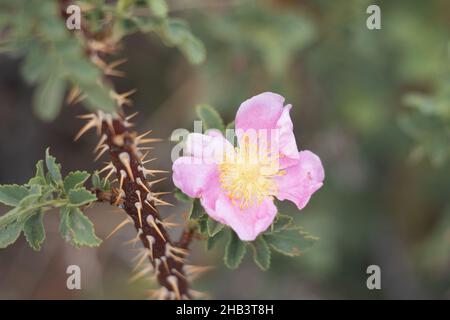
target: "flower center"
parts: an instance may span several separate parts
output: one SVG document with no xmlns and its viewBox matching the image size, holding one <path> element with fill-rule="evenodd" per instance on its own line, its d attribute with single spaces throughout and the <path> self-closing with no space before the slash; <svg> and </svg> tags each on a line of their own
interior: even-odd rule
<svg viewBox="0 0 450 320">
<path fill-rule="evenodd" d="M 267 197 L 276 195 L 277 191 L 275 183 L 273 181 L 273 177 L 285 174 L 284 170 L 279 170 L 279 158 L 278 154 L 272 155 L 270 151 L 265 148 L 262 148 L 255 143 L 250 143 L 248 138 L 244 137 L 240 148 L 236 148 L 232 155 L 226 154 L 223 163 L 219 165 L 220 171 L 220 179 L 221 185 L 234 205 L 239 206 L 241 209 L 249 207 L 255 204 L 259 204 Z"/>
</svg>

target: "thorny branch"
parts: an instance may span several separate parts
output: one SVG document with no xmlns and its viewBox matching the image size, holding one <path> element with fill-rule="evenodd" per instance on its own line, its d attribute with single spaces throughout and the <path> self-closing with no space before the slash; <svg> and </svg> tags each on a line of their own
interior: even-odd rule
<svg viewBox="0 0 450 320">
<path fill-rule="evenodd" d="M 154 193 L 152 187 L 162 179 L 150 181 L 146 178 L 162 171 L 146 169 L 144 165 L 149 162 L 141 152 L 140 145 L 152 142 L 157 139 L 144 138 L 148 133 L 138 136 L 136 132 L 130 130 L 131 125 L 128 118 L 120 110 L 123 104 L 132 104 L 128 97 L 133 91 L 123 94 L 111 92 L 119 107 L 117 113 L 107 114 L 100 112 L 80 117 L 88 121 L 76 136 L 76 140 L 90 128 L 97 128 L 97 132 L 101 135 L 100 141 L 95 150 L 99 152 L 97 159 L 108 150 L 111 161 L 102 171 L 109 171 L 107 178 L 115 173 L 119 184 L 110 194 L 95 190 L 96 194 L 99 201 L 106 201 L 113 205 L 120 206 L 128 215 L 128 219 L 119 225 L 113 232 L 129 223 L 133 223 L 137 231 L 137 236 L 132 242 L 141 241 L 144 247 L 139 254 L 136 268 L 142 268 L 132 279 L 136 279 L 152 274 L 162 288 L 153 292 L 152 297 L 162 299 L 191 299 L 200 295 L 189 287 L 189 279 L 206 269 L 185 264 L 188 253 L 188 246 L 192 239 L 196 229 L 188 226 L 182 234 L 180 240 L 174 243 L 166 229 L 175 225 L 161 219 L 157 206 L 169 204 L 158 197 L 164 193 Z M 109 64 L 103 61 L 103 55 L 114 52 L 116 45 L 107 38 L 102 39 L 90 32 L 86 25 L 82 25 L 82 33 L 86 41 L 86 54 L 103 72 L 105 81 L 110 81 L 105 76 L 120 76 L 123 74 L 113 68 L 122 62 Z M 81 93 L 73 89 L 69 96 L 71 101 L 80 101 Z M 66 0 L 60 0 L 62 16 L 65 17 Z M 145 260 L 151 262 L 146 265 Z"/>
</svg>

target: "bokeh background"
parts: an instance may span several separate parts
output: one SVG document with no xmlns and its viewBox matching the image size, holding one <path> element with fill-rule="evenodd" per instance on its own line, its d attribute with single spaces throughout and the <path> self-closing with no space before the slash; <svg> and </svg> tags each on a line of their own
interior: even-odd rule
<svg viewBox="0 0 450 320">
<path fill-rule="evenodd" d="M 137 128 L 141 130 L 153 129 L 156 135 L 165 139 L 155 150 L 158 168 L 171 170 L 170 151 L 173 145 L 168 138 L 175 128 L 193 129 L 196 104 L 207 103 L 217 108 L 227 121 L 232 121 L 239 104 L 247 98 L 264 91 L 280 92 L 293 107 L 292 114 L 297 140 L 301 149 L 311 149 L 322 158 L 326 174 L 325 186 L 314 195 L 308 206 L 300 212 L 292 204 L 280 203 L 280 211 L 293 216 L 306 230 L 321 238 L 319 242 L 303 256 L 292 259 L 273 253 L 271 270 L 264 272 L 259 270 L 248 254 L 240 268 L 232 272 L 223 266 L 223 246 L 208 252 L 203 242 L 193 243 L 192 263 L 218 266 L 196 282 L 195 288 L 209 292 L 212 298 L 259 299 L 385 299 L 450 298 L 450 169 L 448 160 L 450 119 L 450 1 L 278 0 L 269 1 L 169 0 L 170 15 L 181 17 L 189 22 L 194 33 L 205 43 L 208 59 L 200 66 L 191 66 L 178 50 L 165 47 L 157 37 L 137 35 L 126 38 L 120 56 L 129 58 L 122 68 L 128 76 L 115 82 L 120 92 L 136 88 L 133 111 L 138 111 Z M 75 249 L 64 242 L 58 234 L 58 212 L 50 212 L 45 219 L 47 238 L 40 253 L 32 251 L 22 237 L 16 244 L 0 251 L 0 299 L 141 299 L 150 285 L 144 281 L 129 283 L 135 249 L 122 244 L 136 234 L 130 225 L 95 249 Z M 0 183 L 23 183 L 34 174 L 34 166 L 48 145 L 63 167 L 63 172 L 79 169 L 92 171 L 100 167 L 102 160 L 93 163 L 92 151 L 97 139 L 92 132 L 75 143 L 73 138 L 81 123 L 75 116 L 86 111 L 80 106 L 65 106 L 55 122 L 43 123 L 33 114 L 31 106 L 32 89 L 20 76 L 21 60 L 0 55 Z M 104 238 L 125 216 L 119 209 L 97 205 L 87 211 L 100 237 Z M 82 273 L 82 290 L 69 291 L 66 287 L 66 267 L 71 264 L 80 265 Z M 381 6 L 382 30 L 366 29 L 366 9 L 371 3 Z M 366 268 L 372 264 L 380 265 L 382 275 L 382 290 L 368 290 Z M 176 206 L 163 211 L 164 215 L 180 216 L 189 208 L 172 198 Z M 161 190 L 173 190 L 173 185 L 169 179 L 160 186 Z M 0 207 L 0 213 L 6 212 L 7 207 Z"/>
</svg>

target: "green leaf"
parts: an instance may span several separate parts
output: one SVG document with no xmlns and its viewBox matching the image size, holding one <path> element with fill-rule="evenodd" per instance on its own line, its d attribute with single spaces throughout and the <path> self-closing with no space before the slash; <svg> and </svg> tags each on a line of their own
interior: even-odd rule
<svg viewBox="0 0 450 320">
<path fill-rule="evenodd" d="M 71 206 L 76 206 L 78 207 L 87 204 L 96 200 L 98 200 L 97 199 L 96 195 L 95 195 L 86 189 L 84 188 L 76 188 L 78 189 L 73 189 L 69 191 L 68 196 L 69 201 Z"/>
<path fill-rule="evenodd" d="M 266 241 L 273 249 L 282 254 L 289 256 L 297 256 L 301 255 L 304 251 L 312 246 L 317 239 L 317 238 L 310 235 L 309 234 L 298 229 L 289 229 L 278 232 L 270 233 L 263 236 Z"/>
<path fill-rule="evenodd" d="M 11 206 L 17 206 L 22 199 L 26 197 L 29 193 L 28 189 L 22 186 L 16 185 L 0 185 L 0 202 L 6 205 Z"/>
<path fill-rule="evenodd" d="M 76 246 L 87 246 L 91 247 L 98 246 L 102 241 L 95 235 L 94 228 L 92 223 L 82 212 L 79 208 L 71 207 L 65 207 L 61 209 L 61 219 L 60 223 L 59 230 L 63 238 L 68 242 Z"/>
<path fill-rule="evenodd" d="M 198 116 L 203 123 L 204 128 L 205 130 L 212 129 L 217 129 L 221 131 L 224 131 L 224 124 L 222 119 L 217 111 L 212 107 L 208 105 L 204 104 L 202 105 L 198 105 L 196 108 L 196 112 Z"/>
<path fill-rule="evenodd" d="M 191 200 L 191 198 L 182 192 L 180 189 L 176 188 L 175 188 L 174 192 L 173 192 L 176 199 L 183 202 L 187 202 Z"/>
<path fill-rule="evenodd" d="M 259 236 L 255 241 L 251 242 L 251 245 L 253 249 L 253 258 L 255 263 L 263 270 L 268 270 L 270 266 L 271 254 L 270 249 L 268 245 L 262 236 Z"/>
<path fill-rule="evenodd" d="M 206 246 L 207 250 L 211 250 L 219 241 L 222 237 L 224 228 L 222 230 L 217 233 L 213 236 L 208 238 L 206 244 Z"/>
<path fill-rule="evenodd" d="M 42 195 L 40 191 L 38 192 L 30 194 L 25 197 L 20 201 L 19 206 L 22 208 L 26 208 L 36 203 L 37 201 Z"/>
<path fill-rule="evenodd" d="M 192 64 L 197 64 L 201 63 L 205 60 L 206 56 L 206 50 L 202 42 L 193 35 L 190 31 L 188 25 L 184 21 L 177 19 L 164 19 L 158 26 L 156 30 L 158 34 L 166 45 L 171 46 L 177 46 Z"/>
<path fill-rule="evenodd" d="M 130 6 L 132 6 L 135 1 L 133 0 L 118 0 L 116 6 L 116 7 L 119 12 L 123 12 L 127 10 Z"/>
<path fill-rule="evenodd" d="M 91 181 L 94 188 L 106 192 L 111 190 L 111 188 L 109 180 L 105 178 L 101 179 L 97 171 L 96 170 L 92 176 Z"/>
<path fill-rule="evenodd" d="M 180 50 L 184 53 L 190 63 L 196 65 L 201 63 L 205 60 L 206 56 L 206 50 L 204 45 L 201 41 L 191 34 L 189 33 L 184 40 L 179 46 Z"/>
<path fill-rule="evenodd" d="M 28 83 L 32 84 L 44 78 L 48 75 L 48 68 L 50 67 L 51 61 L 45 51 L 40 45 L 36 44 L 36 45 L 31 46 L 23 64 L 22 67 L 21 73 Z"/>
<path fill-rule="evenodd" d="M 89 247 L 97 246 L 102 242 L 95 234 L 93 225 L 91 221 L 82 213 L 80 209 L 76 208 L 72 208 L 70 216 L 69 214 L 68 224 L 73 232 L 73 236 L 77 245 L 91 246 Z"/>
<path fill-rule="evenodd" d="M 82 91 L 87 95 L 86 100 L 86 107 L 94 111 L 98 110 L 102 110 L 108 112 L 113 112 L 116 107 L 115 103 L 111 97 L 108 89 L 97 84 L 96 85 L 80 83 L 78 83 Z"/>
<path fill-rule="evenodd" d="M 236 233 L 232 230 L 230 230 L 230 237 L 225 249 L 224 262 L 227 267 L 232 269 L 236 269 L 238 267 L 246 253 L 246 243 L 240 240 Z"/>
<path fill-rule="evenodd" d="M 16 221 L 20 216 L 22 212 L 22 209 L 19 207 L 14 207 L 14 208 L 10 210 L 4 214 L 0 216 L 0 230 L 4 228 L 8 225 Z"/>
<path fill-rule="evenodd" d="M 56 161 L 55 157 L 51 156 L 49 152 L 49 148 L 47 148 L 46 151 L 46 155 L 45 160 L 48 171 L 52 180 L 55 184 L 58 184 L 62 183 L 61 169 L 61 165 L 56 163 Z"/>
<path fill-rule="evenodd" d="M 25 221 L 23 229 L 26 239 L 29 244 L 34 250 L 39 251 L 44 240 L 46 236 L 44 227 L 43 222 L 43 212 L 38 213 L 33 215 Z"/>
<path fill-rule="evenodd" d="M 55 119 L 59 112 L 61 108 L 65 91 L 65 81 L 59 77 L 57 75 L 55 72 L 51 72 L 44 82 L 41 82 L 34 92 L 33 100 L 33 104 L 34 110 L 37 116 L 42 120 L 47 121 L 51 121 Z"/>
<path fill-rule="evenodd" d="M 5 248 L 16 241 L 18 238 L 22 229 L 22 224 L 17 222 L 13 222 L 0 230 L 0 248 Z"/>
<path fill-rule="evenodd" d="M 208 218 L 207 221 L 207 228 L 208 234 L 211 238 L 212 237 L 222 230 L 224 227 L 224 225 L 219 222 L 216 221 L 211 218 Z"/>
<path fill-rule="evenodd" d="M 85 171 L 74 171 L 76 172 L 71 172 L 65 177 L 64 182 L 64 188 L 66 192 L 68 192 L 72 189 L 76 188 L 81 187 L 88 178 L 89 178 L 90 174 Z"/>
<path fill-rule="evenodd" d="M 160 29 L 160 35 L 165 42 L 169 45 L 172 46 L 181 44 L 189 33 L 190 33 L 189 28 L 185 21 L 178 19 L 167 19 L 161 24 Z"/>
<path fill-rule="evenodd" d="M 101 189 L 102 184 L 101 183 L 101 179 L 98 173 L 98 171 L 96 171 L 92 174 L 91 181 L 91 182 L 94 188 L 97 189 Z"/>
<path fill-rule="evenodd" d="M 271 226 L 269 233 L 273 232 L 277 232 L 285 229 L 292 225 L 293 219 L 292 217 L 287 215 L 277 214 L 276 220 L 275 221 Z"/>
<path fill-rule="evenodd" d="M 168 8 L 167 4 L 165 0 L 147 0 L 148 6 L 155 16 L 162 18 L 166 18 L 168 13 Z"/>
<path fill-rule="evenodd" d="M 39 160 L 36 164 L 36 173 L 34 177 L 29 180 L 28 184 L 31 185 L 45 185 L 47 184 L 44 171 L 44 162 L 43 160 Z"/>
<path fill-rule="evenodd" d="M 203 207 L 202 206 L 199 199 L 194 199 L 193 203 L 192 204 L 188 218 L 189 219 L 197 220 L 201 218 L 206 214 Z"/>
<path fill-rule="evenodd" d="M 60 218 L 59 230 L 60 234 L 65 241 L 69 243 L 74 244 L 73 241 L 73 232 L 70 227 L 69 224 L 69 216 L 71 212 L 72 208 L 68 207 L 62 207 L 60 213 L 61 217 Z"/>
</svg>

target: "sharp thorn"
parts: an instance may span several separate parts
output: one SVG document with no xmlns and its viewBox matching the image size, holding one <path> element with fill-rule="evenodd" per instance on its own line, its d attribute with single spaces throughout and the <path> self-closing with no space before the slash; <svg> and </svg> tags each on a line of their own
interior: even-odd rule
<svg viewBox="0 0 450 320">
<path fill-rule="evenodd" d="M 131 222 L 128 218 L 123 221 L 117 226 L 113 229 L 111 233 L 105 238 L 108 239 L 113 235 L 119 230 L 125 226 L 126 225 L 130 223 L 131 223 Z"/>
</svg>

